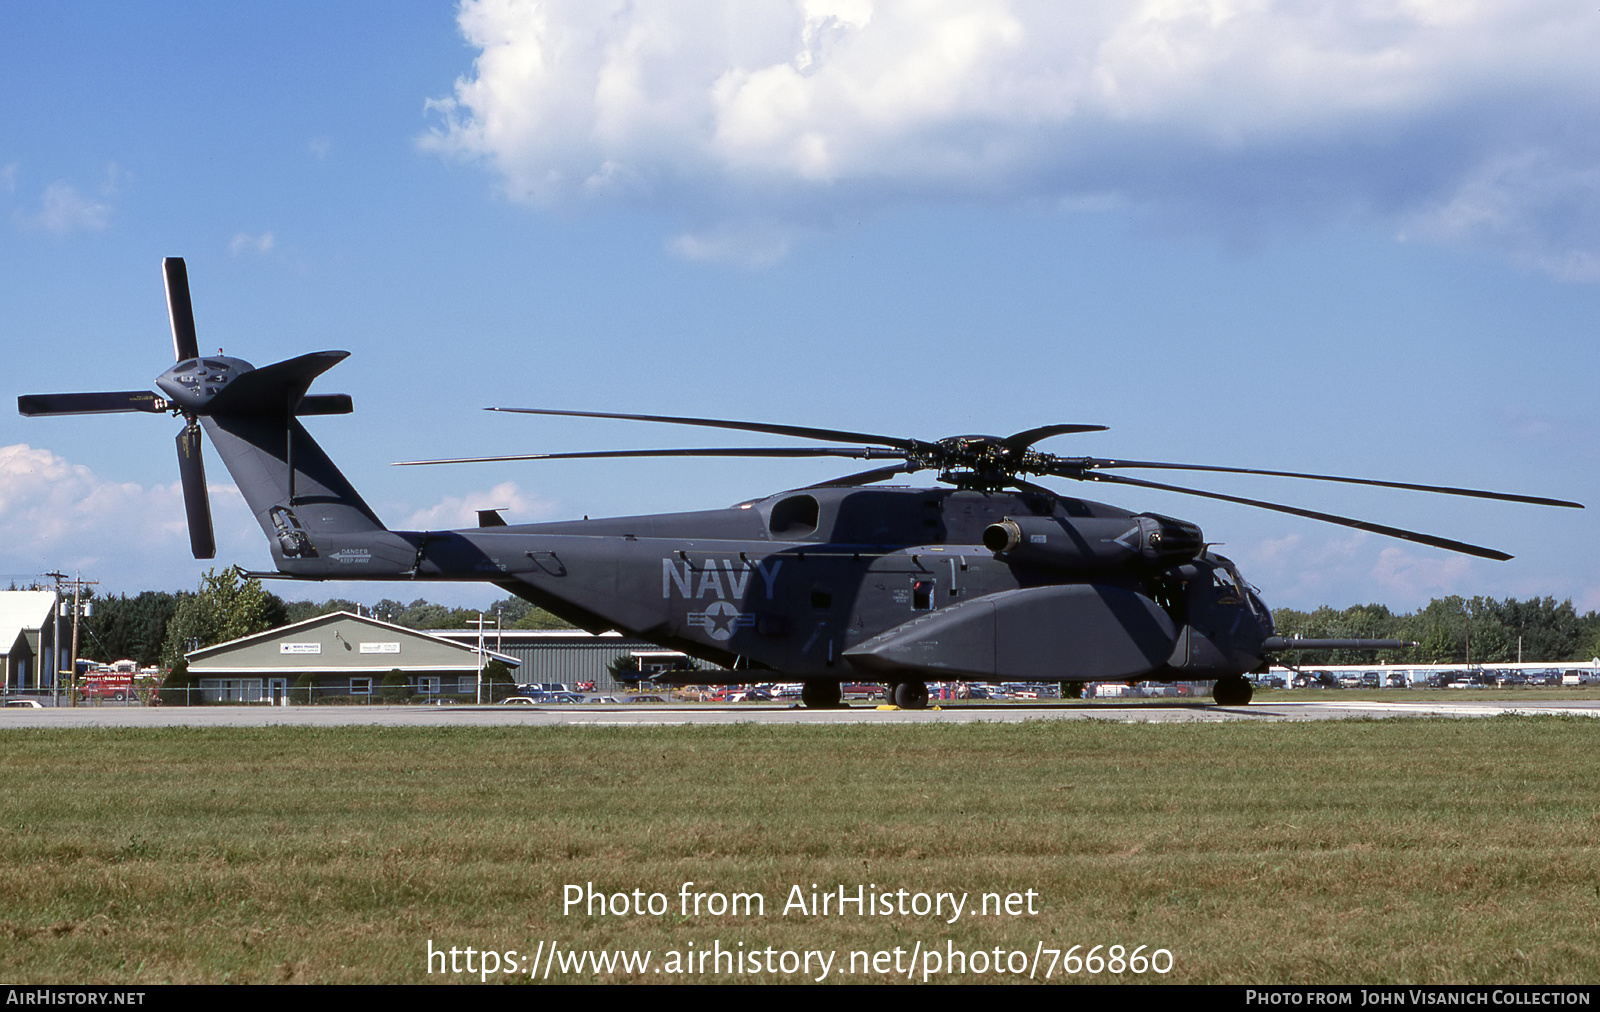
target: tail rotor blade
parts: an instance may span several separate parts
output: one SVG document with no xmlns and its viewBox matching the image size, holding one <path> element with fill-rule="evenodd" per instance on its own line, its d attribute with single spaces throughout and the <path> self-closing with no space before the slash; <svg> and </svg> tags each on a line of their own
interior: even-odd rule
<svg viewBox="0 0 1600 1012">
<path fill-rule="evenodd" d="M 22 415 L 32 417 L 58 415 L 132 412 L 163 413 L 167 405 L 157 394 L 147 391 L 105 392 L 26 395 L 18 397 L 18 409 Z"/>
<path fill-rule="evenodd" d="M 176 360 L 183 361 L 200 357 L 185 261 L 181 258 L 167 258 L 162 260 Z"/>
<path fill-rule="evenodd" d="M 177 450 L 192 550 L 195 559 L 210 559 L 215 557 L 215 542 L 201 449 L 200 431 L 197 425 L 189 425 L 177 436 Z"/>
</svg>

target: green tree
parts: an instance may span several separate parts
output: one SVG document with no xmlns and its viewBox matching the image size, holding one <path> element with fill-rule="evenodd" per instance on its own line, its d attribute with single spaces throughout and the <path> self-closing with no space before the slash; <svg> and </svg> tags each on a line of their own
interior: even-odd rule
<svg viewBox="0 0 1600 1012">
<path fill-rule="evenodd" d="M 420 598 L 413 601 L 391 620 L 396 624 L 415 629 L 450 628 L 450 610 L 442 606 Z"/>
<path fill-rule="evenodd" d="M 188 669 L 187 662 L 180 658 L 163 680 L 158 695 L 159 702 L 163 705 L 178 706 L 199 705 L 202 701 L 199 689 L 198 677 L 191 674 Z"/>
<path fill-rule="evenodd" d="M 414 695 L 414 691 L 407 676 L 398 669 L 392 669 L 383 679 L 379 690 L 380 698 L 387 703 L 402 703 L 407 701 Z"/>
<path fill-rule="evenodd" d="M 482 677 L 486 702 L 497 702 L 516 693 L 516 684 L 508 665 L 497 659 L 491 659 L 483 668 Z"/>
<path fill-rule="evenodd" d="M 398 623 L 398 617 L 403 613 L 405 606 L 397 600 L 385 598 L 381 600 L 370 609 L 371 616 L 381 621 L 393 623 Z"/>
<path fill-rule="evenodd" d="M 359 607 L 356 603 L 345 599 L 334 598 L 320 603 L 308 601 L 286 602 L 284 606 L 284 616 L 282 620 L 272 624 L 292 624 L 325 615 L 341 612 L 356 612 Z"/>
<path fill-rule="evenodd" d="M 572 624 L 541 608 L 531 607 L 509 627 L 524 630 L 551 629 L 570 629 L 575 628 Z"/>
<path fill-rule="evenodd" d="M 1509 643 L 1507 660 L 1515 660 L 1520 640 L 1521 655 L 1530 660 L 1578 660 L 1591 658 L 1593 654 L 1584 652 L 1584 620 L 1578 616 L 1570 600 L 1557 603 L 1553 596 L 1519 601 L 1511 598 L 1499 603 L 1490 598 L 1485 604 L 1505 628 Z"/>
<path fill-rule="evenodd" d="M 529 630 L 574 628 L 570 623 L 537 606 L 526 600 L 515 597 L 509 597 L 494 603 L 486 614 L 498 616 L 504 628 Z"/>
<path fill-rule="evenodd" d="M 169 621 L 176 611 L 181 597 L 172 593 L 145 591 L 131 598 L 125 595 L 95 600 L 94 614 L 85 620 L 87 646 L 84 655 L 109 663 L 124 659 L 132 659 L 142 667 L 156 664 L 161 661 Z"/>
<path fill-rule="evenodd" d="M 237 568 L 231 567 L 222 571 L 210 570 L 202 577 L 198 592 L 181 600 L 168 626 L 162 656 L 164 665 L 174 666 L 188 651 L 246 636 L 270 628 L 272 611 L 270 599 L 257 578 L 244 578 Z"/>
<path fill-rule="evenodd" d="M 608 665 L 608 670 L 613 681 L 624 684 L 635 684 L 641 680 L 641 666 L 637 657 L 630 653 L 624 653 L 613 659 Z"/>
</svg>

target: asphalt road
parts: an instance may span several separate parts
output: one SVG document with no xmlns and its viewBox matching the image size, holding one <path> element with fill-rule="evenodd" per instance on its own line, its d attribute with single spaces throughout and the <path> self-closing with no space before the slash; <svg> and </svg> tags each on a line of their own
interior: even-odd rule
<svg viewBox="0 0 1600 1012">
<path fill-rule="evenodd" d="M 676 725 L 749 722 L 790 724 L 1003 722 L 1094 719 L 1133 722 L 1297 721 L 1368 717 L 1432 716 L 1446 718 L 1486 717 L 1507 713 L 1600 716 L 1600 700 L 1413 702 L 1319 700 L 1229 707 L 1195 701 L 1152 701 L 1120 705 L 1074 703 L 967 705 L 948 709 L 900 710 L 863 703 L 836 710 L 812 710 L 781 705 L 710 705 L 429 707 L 328 706 L 308 707 L 214 706 L 189 708 L 108 706 L 0 710 L 0 728 L 91 727 L 429 726 Z"/>
</svg>

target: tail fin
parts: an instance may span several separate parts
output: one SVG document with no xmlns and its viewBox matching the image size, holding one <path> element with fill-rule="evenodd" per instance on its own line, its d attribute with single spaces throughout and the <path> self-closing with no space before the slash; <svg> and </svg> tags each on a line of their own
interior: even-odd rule
<svg viewBox="0 0 1600 1012">
<path fill-rule="evenodd" d="M 381 521 L 295 417 L 312 379 L 348 356 L 346 352 L 317 352 L 241 374 L 212 398 L 201 421 L 264 531 L 273 538 L 279 529 L 271 519 L 272 510 L 311 507 L 306 516 L 316 518 L 316 529 L 332 533 L 353 533 L 384 529 Z"/>
<path fill-rule="evenodd" d="M 407 572 L 415 567 L 416 550 L 409 542 L 389 534 L 379 518 L 299 421 L 297 414 L 349 411 L 349 399 L 343 395 L 309 397 L 305 394 L 313 379 L 345 358 L 348 352 L 330 351 L 309 354 L 240 374 L 210 399 L 200 420 L 266 536 L 280 571 L 309 575 L 372 576 Z"/>
</svg>

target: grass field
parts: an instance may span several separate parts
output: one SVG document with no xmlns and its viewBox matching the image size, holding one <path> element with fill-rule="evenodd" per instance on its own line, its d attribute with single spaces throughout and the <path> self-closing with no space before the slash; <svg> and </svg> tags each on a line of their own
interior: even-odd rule
<svg viewBox="0 0 1600 1012">
<path fill-rule="evenodd" d="M 1463 703 L 1492 701 L 1546 704 L 1567 701 L 1594 701 L 1600 693 L 1591 688 L 1547 687 L 1522 687 L 1518 688 L 1490 688 L 1466 690 L 1421 688 L 1407 689 L 1287 689 L 1255 688 L 1252 699 L 1253 704 L 1312 702 Z M 1119 708 L 1146 703 L 1162 704 L 1188 702 L 1206 704 L 1213 702 L 1210 691 L 1203 691 L 1189 697 L 1105 697 L 1076 700 L 1046 700 L 1051 703 L 1110 708 Z M 947 707 L 1011 705 L 1023 706 L 1034 705 L 1034 700 L 980 701 L 949 701 L 935 700 L 933 704 Z"/>
<path fill-rule="evenodd" d="M 1257 689 L 1253 698 L 1255 703 L 1319 701 L 1331 702 L 1348 701 L 1378 701 L 1395 703 L 1501 701 L 1540 703 L 1567 701 L 1593 701 L 1599 694 L 1594 688 L 1528 686 L 1524 687 L 1453 689 L 1419 687 L 1410 689 Z"/>
<path fill-rule="evenodd" d="M 1171 951 L 1170 973 L 1079 974 L 1069 979 L 1255 983 L 1591 982 L 1600 978 L 1600 724 L 1584 718 L 1208 724 L 1031 723 L 1018 725 L 754 726 L 674 728 L 9 730 L 0 735 L 0 976 L 7 982 L 414 982 L 478 980 L 480 975 L 428 973 L 427 946 L 531 954 L 542 939 L 566 950 L 651 950 L 651 972 L 551 972 L 549 979 L 783 981 L 819 974 L 777 970 L 688 977 L 656 974 L 673 952 L 811 950 L 837 953 L 828 980 L 907 979 L 892 972 L 846 972 L 851 952 L 985 951 L 988 955 L 1118 945 Z M 860 885 L 883 892 L 1035 894 L 1036 916 L 822 916 L 781 912 L 792 885 L 808 894 Z M 666 915 L 563 914 L 564 886 L 591 882 L 604 893 L 662 893 Z M 681 915 L 680 890 L 692 880 L 692 891 L 762 893 L 765 913 Z M 1015 980 L 973 963 L 933 980 Z"/>
</svg>

